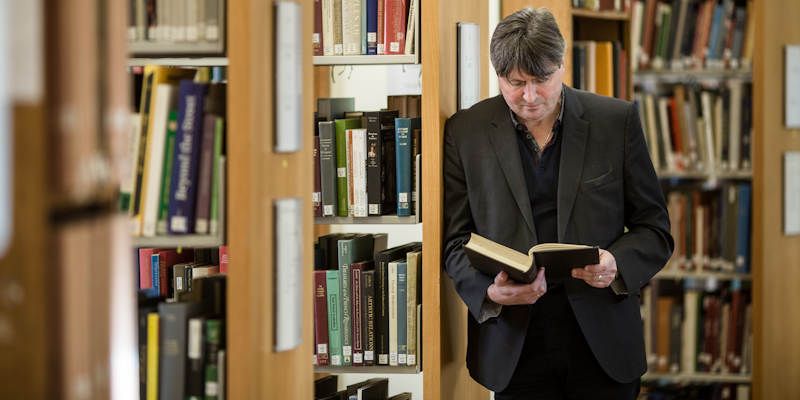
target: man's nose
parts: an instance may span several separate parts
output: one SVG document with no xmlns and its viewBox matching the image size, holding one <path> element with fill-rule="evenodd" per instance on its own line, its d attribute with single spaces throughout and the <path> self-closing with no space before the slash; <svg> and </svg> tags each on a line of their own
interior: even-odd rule
<svg viewBox="0 0 800 400">
<path fill-rule="evenodd" d="M 538 97 L 537 92 L 537 88 L 536 83 L 532 82 L 527 82 L 523 90 L 523 97 L 525 101 L 531 103 L 535 101 Z"/>
</svg>

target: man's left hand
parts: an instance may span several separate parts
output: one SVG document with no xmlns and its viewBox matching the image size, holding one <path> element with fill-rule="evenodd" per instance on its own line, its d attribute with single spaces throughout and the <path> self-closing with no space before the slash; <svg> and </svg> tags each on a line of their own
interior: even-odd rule
<svg viewBox="0 0 800 400">
<path fill-rule="evenodd" d="M 614 256 L 609 252 L 603 249 L 599 249 L 599 263 L 585 266 L 581 268 L 572 268 L 572 278 L 582 279 L 589 285 L 598 288 L 606 288 L 613 282 L 617 274 L 617 265 Z"/>
</svg>

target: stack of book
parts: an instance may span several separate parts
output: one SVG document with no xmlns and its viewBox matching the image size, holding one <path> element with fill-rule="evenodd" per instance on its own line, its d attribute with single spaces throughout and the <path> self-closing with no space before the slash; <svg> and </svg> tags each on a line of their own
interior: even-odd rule
<svg viewBox="0 0 800 400">
<path fill-rule="evenodd" d="M 415 54 L 414 41 L 417 34 L 418 0 L 314 0 L 314 24 L 313 43 L 314 55 L 320 56 L 347 55 L 384 55 Z"/>
</svg>

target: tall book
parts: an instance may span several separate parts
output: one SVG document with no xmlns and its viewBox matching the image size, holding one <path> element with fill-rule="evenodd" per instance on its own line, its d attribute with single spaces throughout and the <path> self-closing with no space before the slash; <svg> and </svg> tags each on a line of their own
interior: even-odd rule
<svg viewBox="0 0 800 400">
<path fill-rule="evenodd" d="M 328 315 L 326 281 L 328 272 L 323 270 L 313 271 L 314 279 L 314 314 L 315 350 L 317 365 L 321 366 L 325 366 L 329 364 L 328 339 Z"/>
<path fill-rule="evenodd" d="M 407 0 L 385 0 L 384 19 L 384 27 L 385 54 L 404 54 L 406 39 L 405 41 L 406 27 L 406 8 Z"/>
<path fill-rule="evenodd" d="M 395 119 L 399 115 L 397 110 L 365 112 L 366 119 L 367 141 L 367 199 L 369 215 L 381 215 L 394 213 L 396 209 L 396 191 L 395 184 L 396 180 L 394 173 L 396 156 L 395 151 Z"/>
<path fill-rule="evenodd" d="M 337 215 L 341 217 L 349 217 L 348 195 L 347 162 L 347 150 L 346 131 L 349 129 L 361 128 L 361 120 L 358 118 L 347 118 L 345 119 L 338 119 L 334 121 L 335 129 L 335 145 L 337 188 Z"/>
<path fill-rule="evenodd" d="M 322 41 L 323 30 L 322 13 L 322 0 L 314 0 L 314 26 L 312 38 L 312 42 L 313 52 L 315 56 L 320 56 L 324 55 Z"/>
<path fill-rule="evenodd" d="M 210 230 L 210 216 L 212 196 L 211 197 L 213 179 L 215 147 L 219 119 L 225 116 L 225 84 L 219 83 L 211 83 L 208 89 L 208 93 L 204 102 L 204 113 L 202 121 L 202 139 L 199 164 L 197 198 L 195 216 L 195 233 L 202 234 L 208 234 Z"/>
<path fill-rule="evenodd" d="M 343 55 L 358 55 L 362 54 L 361 49 L 361 31 L 362 19 L 361 10 L 363 5 L 361 0 L 342 0 L 342 33 Z"/>
<path fill-rule="evenodd" d="M 146 400 L 158 400 L 159 392 L 159 366 L 160 348 L 159 344 L 160 330 L 160 318 L 158 312 L 147 313 L 147 367 Z"/>
<path fill-rule="evenodd" d="M 397 118 L 395 121 L 395 139 L 396 161 L 397 208 L 397 216 L 407 216 L 411 215 L 412 178 L 411 179 L 412 146 L 413 128 L 420 123 L 420 119 L 404 118 Z"/>
<path fill-rule="evenodd" d="M 323 217 L 322 204 L 320 160 L 320 138 L 318 135 L 314 137 L 313 149 L 314 171 L 314 189 L 312 193 L 312 199 L 313 213 L 315 217 Z"/>
<path fill-rule="evenodd" d="M 343 366 L 342 348 L 342 308 L 340 292 L 340 272 L 337 270 L 326 270 L 326 277 L 327 302 L 328 316 L 328 325 L 330 365 L 335 366 Z"/>
<path fill-rule="evenodd" d="M 422 251 L 413 251 L 407 253 L 407 304 L 406 308 L 407 316 L 406 322 L 407 330 L 406 339 L 407 337 L 407 365 L 412 366 L 417 364 L 418 339 L 417 336 L 417 306 L 420 302 L 421 294 L 421 283 Z"/>
<path fill-rule="evenodd" d="M 171 181 L 169 218 L 168 231 L 173 234 L 186 234 L 194 232 L 196 195 L 198 180 L 198 167 L 200 155 L 201 127 L 204 100 L 209 86 L 203 83 L 196 83 L 189 80 L 182 80 L 179 85 L 178 106 L 178 117 L 179 127 L 176 137 L 176 150 Z"/>
<path fill-rule="evenodd" d="M 375 284 L 374 286 L 375 273 L 374 269 L 363 271 L 362 276 L 363 287 L 362 300 L 362 329 L 363 337 L 362 341 L 364 349 L 364 365 L 370 366 L 376 364 L 375 351 Z"/>
<path fill-rule="evenodd" d="M 159 314 L 161 327 L 159 369 L 159 399 L 185 399 L 185 394 L 186 365 L 187 355 L 188 320 L 199 312 L 199 305 L 195 303 L 160 303 L 159 308 Z"/>
<path fill-rule="evenodd" d="M 322 216 L 335 216 L 338 212 L 338 201 L 337 162 L 336 151 L 335 130 L 333 121 L 325 121 L 317 123 L 319 127 L 320 151 L 320 178 Z"/>
<path fill-rule="evenodd" d="M 367 191 L 368 187 L 367 176 L 367 134 L 366 129 L 354 129 L 347 132 L 351 138 L 351 152 L 352 180 L 351 184 L 353 196 L 352 202 L 353 206 L 352 215 L 355 217 L 364 217 L 368 216 L 368 196 Z"/>
<path fill-rule="evenodd" d="M 365 23 L 366 31 L 366 54 L 371 55 L 377 55 L 378 23 L 378 5 L 379 1 L 382 3 L 382 0 L 364 0 L 365 2 L 365 15 L 366 19 Z"/>
<path fill-rule="evenodd" d="M 407 280 L 407 260 L 402 260 L 397 262 L 396 273 L 396 310 L 397 342 L 397 361 L 398 365 L 407 365 L 407 315 L 407 295 L 408 291 Z"/>
<path fill-rule="evenodd" d="M 167 135 L 170 110 L 175 109 L 177 103 L 176 98 L 177 87 L 173 84 L 163 83 L 156 86 L 155 98 L 152 122 L 153 124 L 147 139 L 148 144 L 144 171 L 143 182 L 147 185 L 142 188 L 143 201 L 142 222 L 142 236 L 155 236 L 156 231 L 163 174 L 162 173 Z"/>
<path fill-rule="evenodd" d="M 364 337 L 364 318 L 365 310 L 364 301 L 365 297 L 364 272 L 374 267 L 372 261 L 362 261 L 351 264 L 351 272 L 350 276 L 351 282 L 350 286 L 351 290 L 351 322 L 352 342 L 353 352 L 352 365 L 365 365 L 364 355 L 365 344 Z"/>
<path fill-rule="evenodd" d="M 161 186 L 160 191 L 160 196 L 157 221 L 156 226 L 156 235 L 165 235 L 168 231 L 167 226 L 171 180 L 174 155 L 175 151 L 175 141 L 177 130 L 177 108 L 169 112 L 167 124 L 166 141 L 164 149 Z"/>
<path fill-rule="evenodd" d="M 224 320 L 218 319 L 207 319 L 204 326 L 205 332 L 204 339 L 205 343 L 205 353 L 204 390 L 205 400 L 218 400 L 224 397 L 224 392 L 220 384 L 220 380 L 224 378 L 224 373 L 219 365 L 222 361 L 220 355 L 225 342 L 224 339 Z"/>
</svg>

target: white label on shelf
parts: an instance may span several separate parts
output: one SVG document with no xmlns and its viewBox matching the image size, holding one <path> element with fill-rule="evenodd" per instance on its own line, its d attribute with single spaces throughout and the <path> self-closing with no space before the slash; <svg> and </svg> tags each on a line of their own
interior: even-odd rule
<svg viewBox="0 0 800 400">
<path fill-rule="evenodd" d="M 320 34 L 318 33 L 314 33 L 312 36 L 312 43 L 318 44 L 319 42 L 320 44 Z"/>
<path fill-rule="evenodd" d="M 411 366 L 416 365 L 416 356 L 412 354 L 409 354 L 407 357 L 407 365 Z"/>
<path fill-rule="evenodd" d="M 323 208 L 323 216 L 333 216 L 334 214 L 334 209 L 333 205 L 324 205 Z"/>
<path fill-rule="evenodd" d="M 343 168 L 337 168 L 337 177 L 342 178 L 346 178 L 347 176 L 347 171 L 346 167 L 341 167 Z"/>
<path fill-rule="evenodd" d="M 399 46 L 399 42 L 390 42 L 389 49 L 390 49 L 389 52 L 392 53 L 396 53 L 400 51 Z"/>
<path fill-rule="evenodd" d="M 406 365 L 407 363 L 407 355 L 405 354 L 398 354 L 398 361 L 399 365 Z"/>
<path fill-rule="evenodd" d="M 377 40 L 377 33 L 375 32 L 368 32 L 367 35 L 367 41 L 370 42 L 376 42 Z"/>
<path fill-rule="evenodd" d="M 388 355 L 386 354 L 380 354 L 379 357 L 379 364 L 384 364 L 382 365 L 388 364 Z"/>
<path fill-rule="evenodd" d="M 371 215 L 378 215 L 380 211 L 379 210 L 379 205 L 377 204 L 369 204 L 368 207 L 368 213 Z"/>
<path fill-rule="evenodd" d="M 352 356 L 352 346 L 342 346 L 342 352 L 344 357 L 347 357 Z"/>
<path fill-rule="evenodd" d="M 186 40 L 189 41 L 194 42 L 198 40 L 199 36 L 198 28 L 195 26 L 189 26 L 187 27 L 186 28 Z"/>
<path fill-rule="evenodd" d="M 321 193 L 319 192 L 312 192 L 312 201 L 315 202 L 320 202 L 321 200 Z"/>
<path fill-rule="evenodd" d="M 363 362 L 363 353 L 354 353 L 353 356 L 353 363 L 358 364 L 362 364 Z"/>
<path fill-rule="evenodd" d="M 275 254 L 274 259 L 276 275 L 271 285 L 275 298 L 275 351 L 286 351 L 297 347 L 302 341 L 302 331 L 303 321 L 302 317 L 303 289 L 302 277 L 303 273 L 303 207 L 301 198 L 284 198 L 275 200 L 274 206 L 275 218 Z"/>
<path fill-rule="evenodd" d="M 215 41 L 219 40 L 219 30 L 218 26 L 214 25 L 211 25 L 206 27 L 205 38 L 207 41 Z"/>
<path fill-rule="evenodd" d="M 328 348 L 327 344 L 323 344 L 325 343 L 321 344 L 318 344 L 317 347 L 317 354 L 327 354 L 328 352 Z"/>
<path fill-rule="evenodd" d="M 794 151 L 788 151 L 784 153 L 784 231 L 786 235 L 795 235 L 800 234 L 800 152 Z"/>
<path fill-rule="evenodd" d="M 341 366 L 342 364 L 341 355 L 331 355 L 331 365 L 334 366 Z"/>
<path fill-rule="evenodd" d="M 365 351 L 364 354 L 364 360 L 367 361 L 374 361 L 374 351 Z"/>
<path fill-rule="evenodd" d="M 478 102 L 480 95 L 480 27 L 478 24 L 466 22 L 458 22 L 458 105 L 459 109 L 466 109 Z"/>
<path fill-rule="evenodd" d="M 334 55 L 342 55 L 343 53 L 343 45 L 341 44 L 334 44 Z"/>
<path fill-rule="evenodd" d="M 382 55 L 380 54 L 385 54 L 385 44 L 381 43 L 380 42 L 377 46 L 377 54 Z"/>
<path fill-rule="evenodd" d="M 398 194 L 398 202 L 404 203 L 408 203 L 409 193 L 407 192 L 401 192 L 399 193 Z"/>
<path fill-rule="evenodd" d="M 275 117 L 276 121 L 274 150 L 281 153 L 296 152 L 302 148 L 303 136 L 302 126 L 303 116 L 302 93 L 303 89 L 302 68 L 297 68 L 303 61 L 302 30 L 303 25 L 300 4 L 292 2 L 276 2 L 275 7 L 275 71 L 276 75 L 275 86 Z"/>
<path fill-rule="evenodd" d="M 202 340 L 203 336 L 202 332 L 203 324 L 203 319 L 193 318 L 189 320 L 188 327 L 188 340 L 187 357 L 190 359 L 202 359 L 202 346 L 203 342 Z"/>
<path fill-rule="evenodd" d="M 217 396 L 218 394 L 218 385 L 216 381 L 212 381 L 208 380 L 205 384 L 205 395 L 208 396 Z"/>
<path fill-rule="evenodd" d="M 800 128 L 800 45 L 787 45 L 785 49 L 785 114 L 785 125 L 789 128 Z"/>
<path fill-rule="evenodd" d="M 187 232 L 188 230 L 187 222 L 189 222 L 185 216 L 173 216 L 170 220 L 170 227 L 173 232 Z"/>
</svg>

